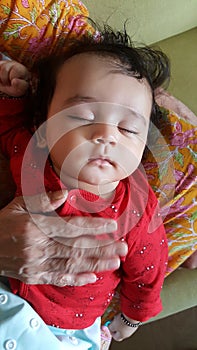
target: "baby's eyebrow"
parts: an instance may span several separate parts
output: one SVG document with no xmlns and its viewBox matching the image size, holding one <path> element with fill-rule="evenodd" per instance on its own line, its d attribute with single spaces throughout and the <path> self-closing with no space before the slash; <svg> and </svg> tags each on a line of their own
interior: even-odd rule
<svg viewBox="0 0 197 350">
<path fill-rule="evenodd" d="M 133 109 L 130 108 L 130 116 L 128 117 L 133 117 L 136 121 L 138 120 L 142 121 L 145 126 L 147 125 L 147 121 L 144 115 L 143 115 L 139 113 Z"/>
<path fill-rule="evenodd" d="M 64 99 L 63 105 L 68 107 L 69 106 L 75 105 L 77 103 L 83 103 L 98 102 L 96 98 L 89 96 L 76 95 L 74 96 L 73 96 L 65 100 Z"/>
</svg>

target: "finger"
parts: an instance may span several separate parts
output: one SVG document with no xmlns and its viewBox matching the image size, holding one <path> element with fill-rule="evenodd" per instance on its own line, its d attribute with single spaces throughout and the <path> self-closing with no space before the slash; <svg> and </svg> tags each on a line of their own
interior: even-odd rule
<svg viewBox="0 0 197 350">
<path fill-rule="evenodd" d="M 84 273 L 76 275 L 77 274 L 68 274 L 60 275 L 60 272 L 56 277 L 53 273 L 51 276 L 51 279 L 49 283 L 52 284 L 62 287 L 65 286 L 82 286 L 90 283 L 91 284 L 96 282 L 97 278 L 95 274 L 91 273 Z"/>
<path fill-rule="evenodd" d="M 57 226 L 58 228 L 58 237 L 65 236 L 65 229 L 71 237 L 76 237 L 80 235 L 110 233 L 117 230 L 117 224 L 114 220 L 101 218 L 81 217 L 73 217 L 62 219 L 64 218 L 56 217 L 55 219 L 48 217 L 31 215 L 38 227 L 45 227 L 45 233 L 50 235 L 50 237 L 57 237 Z M 57 216 L 57 214 L 53 211 L 64 203 L 67 197 L 68 193 L 66 190 L 47 193 L 43 193 L 33 196 L 25 196 L 24 199 L 21 197 L 17 199 L 19 208 L 22 208 L 30 213 L 46 213 L 50 212 Z M 69 223 L 69 227 L 65 227 L 65 222 Z M 17 203 L 15 199 L 15 206 L 17 206 Z"/>
<path fill-rule="evenodd" d="M 76 273 L 76 267 L 77 269 L 77 273 L 90 271 L 99 272 L 105 271 L 116 270 L 120 267 L 120 259 L 117 257 L 109 259 L 97 259 L 93 258 L 87 259 L 82 258 L 80 259 L 74 259 L 70 258 L 66 263 L 66 268 L 63 270 L 68 273 Z"/>
<path fill-rule="evenodd" d="M 65 236 L 65 222 L 69 223 L 69 228 L 67 228 L 71 237 L 75 237 L 79 235 L 90 234 L 94 234 L 109 233 L 115 231 L 117 228 L 117 223 L 113 220 L 101 218 L 79 217 L 72 217 L 59 220 L 59 225 L 61 222 L 61 230 L 58 229 L 58 236 Z M 54 210 L 56 209 L 64 203 L 67 197 L 68 193 L 65 189 L 64 191 L 59 191 L 47 193 L 43 193 L 33 196 L 25 196 L 23 203 L 23 208 L 28 210 L 31 213 L 42 213 L 53 212 L 55 216 Z M 37 217 L 39 225 L 43 223 L 41 222 L 47 219 L 43 216 L 35 216 L 35 220 Z M 57 234 L 57 227 L 53 227 L 56 229 L 51 233 L 50 237 L 55 237 Z M 51 219 L 52 228 L 55 220 Z M 80 232 L 78 231 L 80 227 Z"/>
<path fill-rule="evenodd" d="M 110 323 L 108 327 L 110 331 L 111 334 L 116 332 L 117 326 L 116 328 L 115 319 L 113 319 L 111 323 Z"/>
<path fill-rule="evenodd" d="M 37 260 L 37 265 L 23 265 L 19 258 L 15 262 L 15 266 L 9 261 L 4 261 L 6 268 L 0 271 L 1 276 L 7 276 L 19 279 L 23 281 L 23 282 L 35 284 L 46 283 L 50 284 L 50 283 L 58 285 L 84 285 L 88 283 L 93 283 L 96 281 L 96 277 L 93 272 L 99 271 L 99 272 L 113 269 L 117 269 L 117 266 L 119 266 L 119 260 L 114 259 L 103 261 L 93 261 L 86 259 L 83 264 L 80 262 L 76 262 L 74 259 L 69 261 L 60 259 L 54 259 L 48 260 L 44 262 Z M 85 271 L 89 271 L 88 273 Z"/>
<path fill-rule="evenodd" d="M 28 81 L 30 78 L 31 77 L 30 73 L 27 68 L 23 65 L 17 62 L 13 62 L 13 64 L 10 70 L 10 72 L 9 76 L 10 80 L 15 79 L 13 78 L 17 78 Z"/>
<path fill-rule="evenodd" d="M 116 317 L 118 316 L 115 316 L 115 317 L 109 325 L 108 327 L 112 337 L 113 337 L 113 339 L 117 341 L 121 341 L 123 340 L 122 336 L 121 336 L 119 331 L 117 331 L 118 328 L 116 322 Z"/>
<path fill-rule="evenodd" d="M 117 256 L 117 258 L 105 259 L 101 260 L 92 258 L 89 259 L 85 258 L 77 259 L 73 258 L 67 259 L 47 259 L 47 261 L 37 261 L 37 264 L 24 266 L 21 272 L 27 275 L 33 275 L 38 272 L 45 272 L 49 271 L 58 272 L 69 274 L 74 274 L 90 272 L 95 272 L 100 271 L 98 272 L 109 270 L 115 270 L 119 268 L 120 264 L 120 260 Z"/>
<path fill-rule="evenodd" d="M 0 80 L 3 86 L 4 85 L 10 85 L 10 79 L 9 74 L 11 67 L 12 69 L 13 63 L 11 60 L 10 62 L 6 60 L 7 61 L 0 61 Z"/>
<path fill-rule="evenodd" d="M 79 231 L 80 227 L 82 231 L 81 235 L 85 235 L 99 234 L 106 233 L 110 233 L 116 230 L 117 230 L 117 225 L 116 221 L 109 219 L 97 217 L 83 217 L 77 216 L 79 217 L 69 217 L 65 218 L 66 223 L 70 225 L 69 226 L 72 232 L 72 236 L 74 233 L 74 236 L 78 236 L 80 234 L 75 230 Z"/>
<path fill-rule="evenodd" d="M 11 86 L 13 90 L 12 96 L 13 94 L 16 98 L 17 97 L 24 95 L 27 91 L 29 86 L 29 82 L 22 79 L 16 78 L 14 78 L 11 82 Z"/>
<path fill-rule="evenodd" d="M 43 193 L 33 196 L 25 196 L 24 198 L 23 207 L 32 213 L 45 213 L 52 212 L 64 203 L 67 197 L 68 193 L 68 191 L 64 190 L 60 191 L 44 193 Z"/>
<path fill-rule="evenodd" d="M 81 286 L 90 283 L 95 283 L 97 279 L 96 275 L 90 272 L 86 273 L 76 274 L 78 273 L 71 274 L 67 274 L 64 272 L 59 271 L 55 272 L 49 270 L 49 264 L 46 271 L 41 270 L 44 267 L 38 264 L 34 269 L 30 267 L 23 265 L 19 258 L 15 260 L 15 266 L 12 264 L 11 259 L 3 260 L 4 264 L 4 270 L 0 270 L 0 275 L 3 276 L 15 278 L 20 280 L 25 283 L 30 284 L 53 284 L 59 286 L 71 285 L 76 286 Z M 1 258 L 0 260 L 0 267 L 1 265 Z"/>
<path fill-rule="evenodd" d="M 119 331 L 115 330 L 118 328 L 114 328 L 116 327 L 112 325 L 113 321 L 109 326 L 110 333 L 114 340 L 118 341 L 122 341 L 123 339 Z"/>
<path fill-rule="evenodd" d="M 108 258 L 112 258 L 115 256 L 126 256 L 128 251 L 128 247 L 126 243 L 121 241 L 113 242 L 106 240 L 100 240 L 96 241 L 98 246 L 93 247 L 93 239 L 89 237 L 89 243 L 87 242 L 88 238 L 82 237 L 80 241 L 80 246 L 79 244 L 80 249 L 72 246 L 73 242 L 66 241 L 65 246 L 64 244 L 60 244 L 56 242 L 49 242 L 52 244 L 45 244 L 45 247 L 40 244 L 42 252 L 48 257 L 61 258 L 65 258 L 74 257 L 77 259 L 84 255 L 87 257 L 91 257 L 103 259 Z M 84 242 L 86 239 L 86 243 Z M 88 250 L 87 248 L 88 245 Z"/>
<path fill-rule="evenodd" d="M 36 226 L 40 228 L 48 237 L 53 238 L 57 241 L 63 243 L 66 236 L 72 238 L 84 235 L 100 235 L 105 233 L 109 233 L 109 234 L 117 229 L 117 224 L 114 220 L 102 218 L 82 217 L 65 217 L 67 218 L 59 217 L 54 211 L 53 215 L 56 215 L 56 217 L 52 216 L 47 216 L 36 214 L 30 214 Z M 84 238 L 84 247 L 89 247 Z M 113 239 L 110 240 L 113 241 Z"/>
<path fill-rule="evenodd" d="M 87 273 L 76 275 L 58 273 L 50 272 L 45 272 L 37 273 L 33 275 L 21 274 L 15 273 L 11 271 L 6 271 L 6 273 L 2 275 L 18 279 L 23 282 L 27 284 L 48 284 L 55 285 L 60 287 L 69 286 L 82 286 L 90 283 L 95 283 L 96 279 L 96 275 L 92 273 Z"/>
</svg>

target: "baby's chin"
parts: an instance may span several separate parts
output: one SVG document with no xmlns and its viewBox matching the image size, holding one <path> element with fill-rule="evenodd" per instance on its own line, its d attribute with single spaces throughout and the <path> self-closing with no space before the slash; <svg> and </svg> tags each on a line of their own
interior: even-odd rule
<svg viewBox="0 0 197 350">
<path fill-rule="evenodd" d="M 103 176 L 104 177 L 96 175 L 98 174 L 93 174 L 89 173 L 83 174 L 83 171 L 76 176 L 72 175 L 74 176 L 69 175 L 66 173 L 62 173 L 61 180 L 69 190 L 72 189 L 79 189 L 94 193 L 95 194 L 100 195 L 112 192 L 117 186 L 120 180 L 116 177 L 110 178 L 110 179 Z"/>
<path fill-rule="evenodd" d="M 79 179 L 77 188 L 78 187 L 79 188 L 95 194 L 101 196 L 105 197 L 105 195 L 111 194 L 117 186 L 119 182 L 120 181 L 116 181 L 110 182 L 106 180 L 106 181 L 99 182 L 97 181 L 85 181 L 81 179 Z"/>
<path fill-rule="evenodd" d="M 80 183 L 85 183 L 88 185 L 98 186 L 109 185 L 120 181 L 128 176 L 128 173 L 123 172 L 123 171 L 118 173 L 116 172 L 111 171 L 109 172 L 101 171 L 95 172 L 97 171 L 91 171 L 92 169 L 90 171 L 83 173 L 83 171 L 79 173 L 77 181 Z"/>
</svg>

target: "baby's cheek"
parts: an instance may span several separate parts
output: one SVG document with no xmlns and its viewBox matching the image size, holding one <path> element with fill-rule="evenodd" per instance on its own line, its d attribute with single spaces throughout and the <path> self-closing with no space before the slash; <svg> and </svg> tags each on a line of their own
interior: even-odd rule
<svg viewBox="0 0 197 350">
<path fill-rule="evenodd" d="M 121 163 L 122 171 L 125 176 L 126 177 L 132 174 L 138 167 L 141 161 L 141 154 L 137 157 L 138 156 L 131 154 L 133 153 L 128 153 L 128 156 L 122 159 L 124 160 Z"/>
</svg>

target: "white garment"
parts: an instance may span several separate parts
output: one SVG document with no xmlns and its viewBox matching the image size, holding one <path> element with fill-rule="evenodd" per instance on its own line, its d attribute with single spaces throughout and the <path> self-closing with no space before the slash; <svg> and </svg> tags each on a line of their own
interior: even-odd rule
<svg viewBox="0 0 197 350">
<path fill-rule="evenodd" d="M 0 282 L 0 350 L 26 350 L 24 349 L 33 350 L 72 350 L 77 348 L 77 350 L 96 350 L 101 348 L 99 347 L 100 341 L 100 321 L 98 318 L 92 326 L 85 329 L 84 334 L 85 340 L 81 334 L 77 344 L 75 339 L 77 332 L 81 333 L 81 331 L 76 331 L 75 335 L 66 333 L 67 338 L 64 338 L 66 334 L 57 334 L 57 336 L 61 338 L 59 339 L 51 332 L 49 328 L 39 316 L 27 302 L 18 296 L 12 293 L 4 284 Z M 93 344 L 86 342 L 89 336 Z"/>
<path fill-rule="evenodd" d="M 67 330 L 59 328 L 57 328 L 49 326 L 49 328 L 56 337 L 65 345 L 65 349 L 68 350 L 76 350 L 76 348 L 82 350 L 99 350 L 100 348 L 101 334 L 101 321 L 100 317 L 98 318 L 97 318 L 93 325 L 90 326 L 84 329 L 78 330 Z"/>
</svg>

